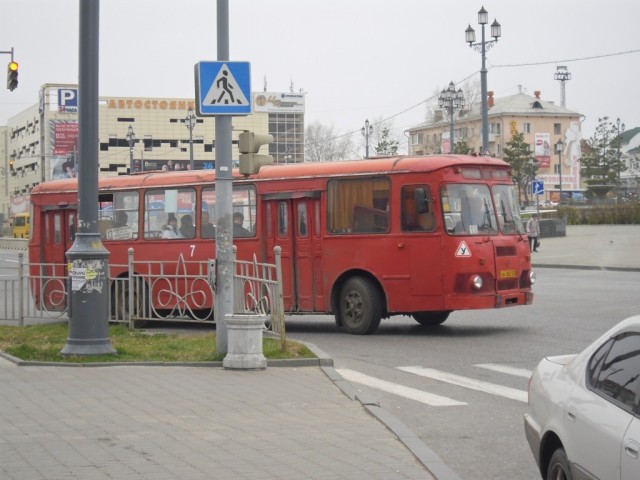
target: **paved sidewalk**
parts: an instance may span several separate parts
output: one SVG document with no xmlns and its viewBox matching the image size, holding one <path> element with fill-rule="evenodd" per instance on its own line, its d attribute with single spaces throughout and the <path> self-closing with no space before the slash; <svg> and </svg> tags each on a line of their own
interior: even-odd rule
<svg viewBox="0 0 640 480">
<path fill-rule="evenodd" d="M 534 267 L 587 268 L 599 269 L 640 270 L 640 225 L 614 225 L 574 226 L 568 225 L 565 237 L 541 238 L 541 246 L 537 252 L 532 253 L 532 262 Z"/>
<path fill-rule="evenodd" d="M 18 366 L 4 358 L 0 358 L 0 478 L 7 480 L 189 479 L 433 479 L 425 463 L 440 480 L 459 478 L 406 427 L 369 399 L 356 399 L 356 391 L 330 367 L 270 367 L 262 371 L 226 370 L 220 367 L 162 367 L 150 366 L 102 367 Z"/>
</svg>

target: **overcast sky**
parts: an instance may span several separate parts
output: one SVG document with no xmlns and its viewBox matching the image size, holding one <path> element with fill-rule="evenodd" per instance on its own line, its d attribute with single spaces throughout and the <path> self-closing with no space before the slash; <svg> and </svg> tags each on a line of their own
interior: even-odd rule
<svg viewBox="0 0 640 480">
<path fill-rule="evenodd" d="M 289 91 L 292 81 L 295 91 L 306 91 L 306 124 L 318 121 L 342 131 L 359 131 L 366 119 L 392 118 L 395 129 L 403 130 L 424 122 L 427 100 L 451 81 L 457 83 L 480 76 L 481 56 L 465 44 L 465 30 L 470 23 L 480 38 L 477 14 L 483 1 L 369 0 L 230 0 L 230 60 L 251 62 L 252 91 L 263 90 L 266 77 L 268 91 Z M 566 84 L 567 108 L 585 115 L 583 137 L 591 137 L 599 116 L 620 117 L 629 129 L 640 125 L 639 81 L 640 75 L 640 2 L 636 0 L 611 0 L 604 2 L 577 0 L 493 1 L 483 2 L 491 24 L 496 18 L 502 26 L 501 40 L 488 53 L 488 88 L 500 97 L 518 93 L 520 84 L 529 95 L 540 89 L 543 99 L 560 103 L 560 83 L 553 78 L 557 65 L 566 65 L 572 77 Z M 103 0 L 100 4 L 100 96 L 126 97 L 194 97 L 193 65 L 201 60 L 217 60 L 216 0 Z M 20 63 L 19 86 L 13 93 L 0 88 L 0 124 L 38 101 L 38 88 L 45 83 L 77 83 L 78 74 L 79 0 L 0 0 L 0 51 L 15 49 L 14 59 Z"/>
</svg>

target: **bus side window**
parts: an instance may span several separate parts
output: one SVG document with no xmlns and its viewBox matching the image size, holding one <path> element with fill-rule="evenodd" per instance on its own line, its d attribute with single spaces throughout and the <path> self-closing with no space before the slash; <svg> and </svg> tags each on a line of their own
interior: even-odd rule
<svg viewBox="0 0 640 480">
<path fill-rule="evenodd" d="M 402 202 L 401 209 L 401 227 L 403 231 L 433 231 L 435 228 L 435 218 L 433 204 L 433 200 L 429 186 L 418 186 L 412 185 L 403 187 L 401 197 Z"/>
</svg>

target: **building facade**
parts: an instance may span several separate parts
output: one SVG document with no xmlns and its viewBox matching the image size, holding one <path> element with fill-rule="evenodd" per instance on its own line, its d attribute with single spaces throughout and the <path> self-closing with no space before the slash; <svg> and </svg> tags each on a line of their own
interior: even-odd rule
<svg viewBox="0 0 640 480">
<path fill-rule="evenodd" d="M 534 97 L 523 93 L 494 99 L 493 92 L 489 92 L 488 104 L 489 134 L 489 150 L 491 155 L 501 158 L 506 145 L 510 140 L 514 129 L 524 134 L 525 142 L 530 145 L 530 150 L 539 167 L 537 179 L 544 182 L 545 194 L 539 200 L 559 200 L 560 177 L 562 177 L 562 192 L 578 192 L 582 190 L 579 165 L 582 115 L 540 98 L 540 92 L 535 92 Z M 449 153 L 450 120 L 443 111 L 436 111 L 432 122 L 411 128 L 407 131 L 409 139 L 409 155 L 424 155 L 444 152 Z M 463 140 L 470 147 L 472 152 L 479 153 L 482 148 L 482 123 L 480 105 L 475 105 L 469 110 L 454 114 L 454 145 Z M 558 153 L 555 147 L 560 139 L 563 143 L 562 151 Z"/>
<path fill-rule="evenodd" d="M 190 108 L 195 110 L 194 98 L 99 97 L 99 176 L 104 177 L 129 174 L 140 171 L 189 169 L 192 155 L 195 169 L 215 169 L 215 117 L 200 117 L 191 122 L 191 129 L 187 119 Z M 7 125 L 0 127 L 0 173 L 3 177 L 0 192 L 0 213 L 5 219 L 29 209 L 28 195 L 33 187 L 43 181 L 76 176 L 78 165 L 82 160 L 78 156 L 78 85 L 46 84 L 40 88 L 38 103 L 9 119 Z M 304 161 L 304 93 L 256 92 L 252 94 L 253 111 L 251 115 L 233 117 L 233 145 L 232 154 L 234 162 L 240 157 L 237 148 L 238 134 L 243 131 L 272 134 L 275 140 L 269 147 L 269 154 L 273 155 L 275 163 L 291 163 Z"/>
</svg>

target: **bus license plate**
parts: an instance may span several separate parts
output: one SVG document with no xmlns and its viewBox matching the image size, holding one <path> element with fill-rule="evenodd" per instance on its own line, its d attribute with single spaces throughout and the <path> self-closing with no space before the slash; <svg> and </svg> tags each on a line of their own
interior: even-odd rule
<svg viewBox="0 0 640 480">
<path fill-rule="evenodd" d="M 501 270 L 500 273 L 500 277 L 501 279 L 510 278 L 516 278 L 517 276 L 516 270 Z"/>
</svg>

